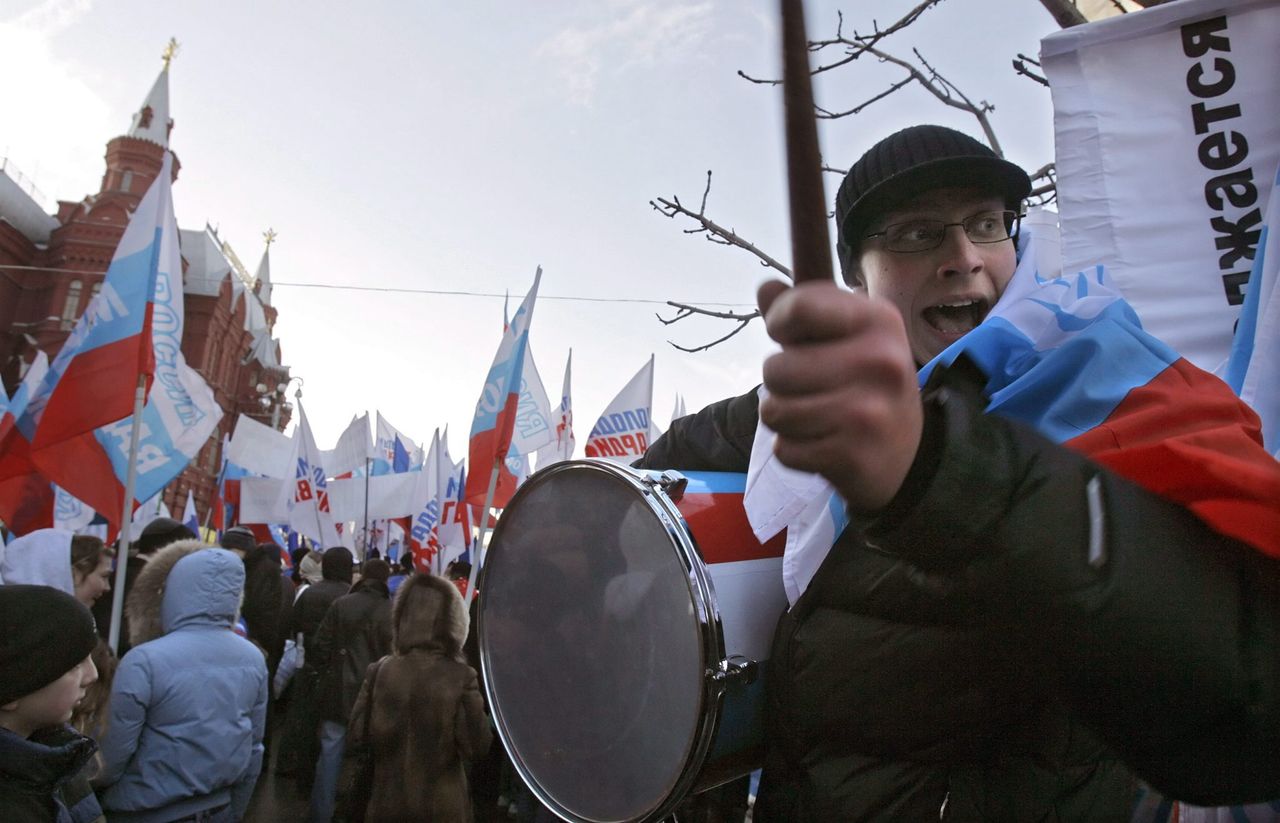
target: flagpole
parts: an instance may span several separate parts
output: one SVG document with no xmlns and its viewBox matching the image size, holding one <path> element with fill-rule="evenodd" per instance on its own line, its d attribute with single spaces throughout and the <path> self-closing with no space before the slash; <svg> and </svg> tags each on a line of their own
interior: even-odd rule
<svg viewBox="0 0 1280 823">
<path fill-rule="evenodd" d="M 366 456 L 365 478 L 364 513 L 364 552 L 366 556 L 368 555 L 369 539 L 369 522 L 368 511 L 369 495 L 370 473 L 370 458 Z"/>
<path fill-rule="evenodd" d="M 137 480 L 137 455 L 139 448 L 141 432 L 141 418 L 145 404 L 147 375 L 139 372 L 132 421 L 121 529 L 119 535 L 115 577 L 108 642 L 113 653 L 118 653 L 125 589 L 127 565 L 132 534 L 133 499 Z"/>
<path fill-rule="evenodd" d="M 468 582 L 467 594 L 468 602 L 474 595 L 476 583 L 484 549 L 484 539 L 486 535 L 489 517 L 489 511 L 494 498 L 502 460 L 500 455 L 494 463 L 481 515 L 481 523 L 473 554 L 470 574 Z"/>
</svg>

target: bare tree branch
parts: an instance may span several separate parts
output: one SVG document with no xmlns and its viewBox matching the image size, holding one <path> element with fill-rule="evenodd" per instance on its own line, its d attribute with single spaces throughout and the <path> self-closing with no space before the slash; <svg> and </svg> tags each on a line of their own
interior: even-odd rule
<svg viewBox="0 0 1280 823">
<path fill-rule="evenodd" d="M 690 353 L 694 353 L 707 350 L 731 338 L 743 330 L 751 321 L 760 316 L 760 311 L 756 311 L 748 314 L 733 312 L 719 312 L 673 301 L 667 301 L 669 305 L 678 309 L 676 315 L 669 319 L 656 314 L 658 320 L 664 325 L 668 326 L 692 316 L 706 316 L 714 318 L 736 321 L 737 325 L 733 330 L 721 337 L 704 345 L 692 348 L 681 346 L 668 339 L 668 343 L 678 350 Z"/>
<path fill-rule="evenodd" d="M 1011 62 L 1017 74 L 1025 76 L 1044 86 L 1049 86 L 1047 79 L 1041 75 L 1031 71 L 1025 66 L 1028 62 L 1040 67 L 1040 63 L 1023 54 L 1018 53 L 1017 58 Z"/>
<path fill-rule="evenodd" d="M 689 218 L 699 224 L 693 228 L 683 229 L 685 234 L 703 234 L 709 242 L 732 246 L 743 249 L 758 258 L 762 266 L 774 269 L 791 280 L 792 274 L 789 268 L 753 244 L 740 237 L 734 230 L 722 227 L 707 217 L 705 211 L 710 189 L 712 172 L 709 170 L 699 210 L 695 212 L 683 205 L 677 196 L 670 199 L 658 198 L 650 201 L 651 207 L 665 216 L 673 219 L 680 215 Z"/>
<path fill-rule="evenodd" d="M 1050 13 L 1061 28 L 1067 28 L 1086 23 L 1088 21 L 1071 0 L 1039 0 L 1045 8 Z"/>
<path fill-rule="evenodd" d="M 856 31 L 849 37 L 843 36 L 843 14 L 838 11 L 837 31 L 834 37 L 826 40 L 814 40 L 809 42 L 809 51 L 817 53 L 831 46 L 844 46 L 847 50 L 846 55 L 837 61 L 819 66 L 811 71 L 814 76 L 851 63 L 882 39 L 912 24 L 926 11 L 943 0 L 924 0 L 887 28 L 881 29 L 873 19 L 873 32 L 868 35 L 861 35 Z M 782 80 L 755 78 L 738 69 L 738 75 L 749 82 L 765 85 L 780 85 Z"/>
</svg>

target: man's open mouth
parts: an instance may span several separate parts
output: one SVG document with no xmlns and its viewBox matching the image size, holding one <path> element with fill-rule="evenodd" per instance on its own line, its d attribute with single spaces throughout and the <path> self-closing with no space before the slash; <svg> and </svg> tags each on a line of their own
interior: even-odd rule
<svg viewBox="0 0 1280 823">
<path fill-rule="evenodd" d="M 970 298 L 951 302 L 938 304 L 925 309 L 922 313 L 925 320 L 936 329 L 946 334 L 964 334 L 976 327 L 985 317 L 989 308 L 987 302 L 980 298 Z"/>
</svg>

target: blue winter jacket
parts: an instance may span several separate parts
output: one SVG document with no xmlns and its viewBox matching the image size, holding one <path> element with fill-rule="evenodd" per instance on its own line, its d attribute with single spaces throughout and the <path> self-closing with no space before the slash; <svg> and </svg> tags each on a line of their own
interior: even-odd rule
<svg viewBox="0 0 1280 823">
<path fill-rule="evenodd" d="M 235 820 L 243 818 L 261 767 L 269 679 L 262 651 L 231 631 L 241 600 L 245 574 L 242 561 L 233 553 L 218 548 L 195 551 L 177 562 L 166 579 L 161 607 L 163 636 L 132 648 L 121 661 L 112 686 L 109 725 L 101 745 L 105 767 L 96 782 L 107 787 L 101 798 L 111 821 L 167 821 L 230 803 Z"/>
</svg>

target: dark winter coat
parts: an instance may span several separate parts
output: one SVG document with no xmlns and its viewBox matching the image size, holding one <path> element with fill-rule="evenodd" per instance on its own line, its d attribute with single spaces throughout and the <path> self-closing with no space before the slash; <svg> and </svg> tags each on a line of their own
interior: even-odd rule
<svg viewBox="0 0 1280 823">
<path fill-rule="evenodd" d="M 391 651 L 391 608 L 387 587 L 384 581 L 364 579 L 330 606 L 315 635 L 314 642 L 306 648 L 306 661 L 319 671 L 319 711 L 321 719 L 347 725 L 366 671 L 370 664 Z"/>
<path fill-rule="evenodd" d="M 286 615 L 282 612 L 284 579 L 281 571 L 279 559 L 269 543 L 246 550 L 243 559 L 245 575 L 244 601 L 240 612 L 245 621 L 248 637 L 267 652 L 270 670 L 274 671 L 274 665 L 282 653 Z"/>
<path fill-rule="evenodd" d="M 349 593 L 351 587 L 349 582 L 325 579 L 319 583 L 308 586 L 293 603 L 289 618 L 287 638 L 302 634 L 305 648 L 310 646 L 319 627 L 330 606 L 339 598 Z M 308 655 L 305 662 L 310 666 L 312 662 Z"/>
<path fill-rule="evenodd" d="M 351 717 L 348 746 L 372 745 L 375 771 L 367 820 L 470 821 L 471 811 L 464 764 L 484 754 L 492 741 L 489 721 L 484 711 L 476 671 L 463 662 L 461 647 L 468 633 L 468 612 L 456 587 L 444 578 L 416 573 L 401 586 L 393 607 L 394 654 L 371 666 Z"/>
<path fill-rule="evenodd" d="M 856 521 L 840 536 L 809 587 L 778 624 L 767 670 L 767 755 L 755 820 L 1127 820 L 1132 799 L 1129 774 L 1106 744 L 1146 779 L 1204 803 L 1280 796 L 1280 692 L 1276 651 L 1280 628 L 1280 584 L 1257 552 L 1215 532 L 1187 512 L 1015 423 L 981 413 L 980 383 L 954 369 L 937 371 L 927 399 L 925 437 L 903 488 L 878 518 Z M 758 399 L 754 391 L 675 422 L 640 463 L 646 467 L 746 472 L 756 424 Z M 1091 513 L 1106 523 L 1103 565 L 1088 564 Z M 1091 512 L 1085 486 L 1098 482 L 1102 512 Z"/>
<path fill-rule="evenodd" d="M 28 739 L 0 727 L 0 819 L 8 823 L 95 823 L 103 820 L 102 811 L 82 771 L 98 749 L 94 741 L 76 732 L 68 725 L 38 731 Z"/>
</svg>

